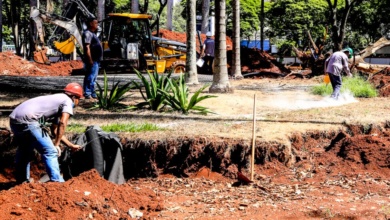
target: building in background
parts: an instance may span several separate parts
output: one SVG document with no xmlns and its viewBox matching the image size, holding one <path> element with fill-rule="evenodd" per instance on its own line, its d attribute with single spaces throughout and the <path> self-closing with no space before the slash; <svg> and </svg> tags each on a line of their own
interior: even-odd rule
<svg viewBox="0 0 390 220">
<path fill-rule="evenodd" d="M 7 44 L 6 43 L 3 39 L 2 44 L 2 52 L 5 52 L 10 51 L 14 53 L 16 52 L 15 47 L 15 45 Z"/>
<path fill-rule="evenodd" d="M 207 30 L 207 32 L 211 32 L 214 37 L 215 33 L 215 19 L 214 15 L 210 15 L 209 18 Z M 197 15 L 196 18 L 196 29 L 197 31 L 201 31 L 202 20 L 202 16 L 201 15 Z"/>
</svg>

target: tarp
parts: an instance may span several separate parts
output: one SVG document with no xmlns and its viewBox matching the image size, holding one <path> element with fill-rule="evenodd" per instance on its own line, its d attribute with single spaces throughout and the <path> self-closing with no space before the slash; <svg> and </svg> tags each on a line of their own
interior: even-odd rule
<svg viewBox="0 0 390 220">
<path fill-rule="evenodd" d="M 90 169 L 94 168 L 93 163 L 89 163 L 89 161 L 93 160 L 91 153 L 91 143 L 97 140 L 90 140 L 88 141 L 86 133 L 91 129 L 94 129 L 98 135 L 97 139 L 99 139 L 102 149 L 101 155 L 104 162 L 103 171 L 102 175 L 106 179 L 114 183 L 120 184 L 125 183 L 125 180 L 123 170 L 122 146 L 119 138 L 116 134 L 104 132 L 99 126 L 90 126 L 86 128 L 86 132 L 76 137 L 74 143 L 84 147 L 82 149 L 76 152 L 71 152 L 67 150 L 64 155 L 61 164 L 61 170 L 63 171 L 65 179 L 68 179 Z"/>
<path fill-rule="evenodd" d="M 241 40 L 240 46 L 243 47 L 250 48 L 254 48 L 261 49 L 261 41 L 259 40 Z M 263 41 L 264 51 L 269 51 L 271 49 L 270 45 L 270 41 L 267 39 Z"/>
</svg>

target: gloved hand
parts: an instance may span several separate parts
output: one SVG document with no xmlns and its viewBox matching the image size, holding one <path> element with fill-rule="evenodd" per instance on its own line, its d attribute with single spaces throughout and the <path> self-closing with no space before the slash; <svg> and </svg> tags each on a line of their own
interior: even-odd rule
<svg viewBox="0 0 390 220">
<path fill-rule="evenodd" d="M 58 156 L 59 158 L 61 156 L 61 152 L 62 152 L 60 147 L 59 146 L 55 146 L 56 150 L 57 150 Z"/>
</svg>

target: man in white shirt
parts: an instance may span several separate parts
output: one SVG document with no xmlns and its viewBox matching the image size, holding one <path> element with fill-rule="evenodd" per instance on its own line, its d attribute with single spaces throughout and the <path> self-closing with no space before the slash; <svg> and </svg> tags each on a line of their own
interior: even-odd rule
<svg viewBox="0 0 390 220">
<path fill-rule="evenodd" d="M 342 85 L 342 71 L 344 70 L 345 73 L 350 77 L 352 77 L 349 66 L 348 65 L 348 57 L 353 55 L 352 54 L 352 49 L 348 48 L 347 48 L 340 51 L 336 52 L 331 55 L 325 62 L 325 68 L 326 72 L 329 76 L 331 84 L 332 84 L 333 92 L 331 96 L 331 98 L 337 100 L 339 96 L 341 87 Z"/>
<path fill-rule="evenodd" d="M 36 97 L 28 100 L 17 106 L 9 116 L 11 129 L 14 135 L 14 139 L 18 146 L 16 154 L 16 179 L 17 183 L 30 182 L 30 162 L 34 154 L 34 148 L 42 155 L 42 161 L 44 162 L 48 176 L 52 182 L 65 182 L 60 173 L 58 158 L 61 154 L 61 150 L 59 146 L 61 141 L 73 150 L 81 148 L 79 145 L 72 144 L 64 135 L 68 120 L 73 114 L 73 108 L 79 104 L 79 100 L 83 95 L 83 88 L 77 83 L 70 83 L 64 89 L 64 93 Z M 55 138 L 52 142 L 49 132 L 44 126 L 45 122 L 52 122 L 52 132 Z"/>
</svg>

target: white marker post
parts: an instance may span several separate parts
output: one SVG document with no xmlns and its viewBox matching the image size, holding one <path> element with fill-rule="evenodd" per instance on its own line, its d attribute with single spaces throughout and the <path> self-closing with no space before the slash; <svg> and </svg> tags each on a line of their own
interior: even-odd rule
<svg viewBox="0 0 390 220">
<path fill-rule="evenodd" d="M 255 136 L 256 126 L 256 94 L 254 94 L 254 98 L 253 115 L 253 121 L 252 138 L 252 144 L 251 161 L 251 179 L 249 180 L 253 181 L 254 179 L 254 171 L 255 149 L 255 140 L 256 134 Z"/>
</svg>

